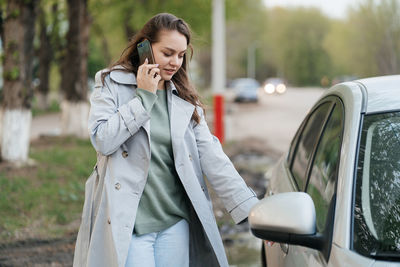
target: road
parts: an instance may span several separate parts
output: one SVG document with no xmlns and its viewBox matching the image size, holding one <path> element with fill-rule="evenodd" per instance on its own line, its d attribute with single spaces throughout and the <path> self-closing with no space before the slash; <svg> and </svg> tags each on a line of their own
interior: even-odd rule
<svg viewBox="0 0 400 267">
<path fill-rule="evenodd" d="M 324 92 L 321 88 L 292 88 L 288 88 L 286 93 L 282 95 L 262 95 L 258 103 L 234 103 L 231 101 L 226 102 L 226 140 L 241 141 L 245 139 L 254 138 L 265 141 L 267 146 L 278 153 L 284 153 L 288 148 L 291 140 L 297 129 L 312 106 Z"/>
</svg>

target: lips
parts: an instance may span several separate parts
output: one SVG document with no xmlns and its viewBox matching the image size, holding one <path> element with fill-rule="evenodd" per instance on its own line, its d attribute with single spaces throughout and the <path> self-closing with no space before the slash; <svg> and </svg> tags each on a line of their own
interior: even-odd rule
<svg viewBox="0 0 400 267">
<path fill-rule="evenodd" d="M 173 75 L 174 74 L 176 70 L 170 69 L 164 69 L 167 74 L 169 75 Z"/>
</svg>

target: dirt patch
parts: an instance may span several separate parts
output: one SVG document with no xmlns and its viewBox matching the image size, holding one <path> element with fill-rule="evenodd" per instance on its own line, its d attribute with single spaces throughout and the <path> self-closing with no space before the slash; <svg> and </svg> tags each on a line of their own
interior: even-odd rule
<svg viewBox="0 0 400 267">
<path fill-rule="evenodd" d="M 73 257 L 73 253 L 75 245 L 76 235 L 69 235 L 61 239 L 49 240 L 39 240 L 31 239 L 17 242 L 5 245 L 0 245 L 0 266 L 6 267 L 17 266 L 34 266 L 49 267 L 68 266 L 72 266 Z"/>
<path fill-rule="evenodd" d="M 29 177 L 31 173 L 35 171 L 37 168 L 35 161 L 31 160 L 31 161 L 24 165 L 23 167 L 14 165 L 14 164 L 7 162 L 0 162 L 0 173 L 7 173 L 11 178 L 11 176 L 22 177 Z"/>
</svg>

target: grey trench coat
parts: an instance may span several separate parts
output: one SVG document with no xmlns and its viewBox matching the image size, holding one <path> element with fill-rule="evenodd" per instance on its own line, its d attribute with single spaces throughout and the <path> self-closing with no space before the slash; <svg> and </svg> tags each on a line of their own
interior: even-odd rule
<svg viewBox="0 0 400 267">
<path fill-rule="evenodd" d="M 91 141 L 98 154 L 98 162 L 92 176 L 102 177 L 104 185 L 95 188 L 95 192 L 88 192 L 88 187 L 93 188 L 93 184 L 100 181 L 89 178 L 86 186 L 85 203 L 75 249 L 74 266 L 107 267 L 113 266 L 124 267 L 133 230 L 138 204 L 146 182 L 150 158 L 150 116 L 142 105 L 140 99 L 136 97 L 136 79 L 134 74 L 114 69 L 106 76 L 104 86 L 101 80 L 101 71 L 95 75 L 95 88 L 91 96 L 91 106 L 89 118 L 89 127 Z M 204 118 L 203 112 L 200 108 L 196 109 L 201 115 L 201 120 L 198 124 L 191 119 L 195 106 L 179 97 L 176 89 L 172 82 L 167 82 L 168 111 L 170 116 L 170 126 L 175 167 L 190 202 L 190 266 L 228 266 L 223 244 L 218 230 L 204 176 L 205 176 L 236 224 L 247 217 L 250 209 L 258 200 L 254 192 L 245 183 L 223 151 L 218 139 L 211 134 Z"/>
</svg>

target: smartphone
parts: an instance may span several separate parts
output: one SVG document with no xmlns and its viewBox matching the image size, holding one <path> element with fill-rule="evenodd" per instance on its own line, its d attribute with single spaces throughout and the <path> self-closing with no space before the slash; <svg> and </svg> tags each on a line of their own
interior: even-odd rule
<svg viewBox="0 0 400 267">
<path fill-rule="evenodd" d="M 155 64 L 155 62 L 151 46 L 149 40 L 145 39 L 145 40 L 137 44 L 137 48 L 139 56 L 140 65 L 142 65 L 145 61 L 146 57 L 148 60 L 148 64 Z"/>
</svg>

